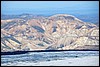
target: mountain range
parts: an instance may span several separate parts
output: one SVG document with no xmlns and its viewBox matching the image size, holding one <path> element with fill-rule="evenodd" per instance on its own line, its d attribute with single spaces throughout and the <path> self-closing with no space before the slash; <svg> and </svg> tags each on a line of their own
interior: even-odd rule
<svg viewBox="0 0 100 67">
<path fill-rule="evenodd" d="M 73 50 L 77 49 L 81 50 L 88 49 L 95 50 L 99 50 L 99 26 L 95 24 L 91 23 L 85 22 L 79 19 L 72 15 L 64 14 L 59 14 L 47 17 L 43 16 L 27 14 L 21 14 L 23 15 L 14 16 L 16 15 L 11 16 L 7 15 L 1 15 L 1 50 L 2 52 L 13 51 L 23 51 L 44 50 L 68 50 L 73 49 Z"/>
</svg>

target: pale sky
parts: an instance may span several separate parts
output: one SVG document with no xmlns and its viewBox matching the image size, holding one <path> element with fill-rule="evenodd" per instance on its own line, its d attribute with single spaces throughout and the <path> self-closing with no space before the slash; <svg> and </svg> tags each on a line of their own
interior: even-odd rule
<svg viewBox="0 0 100 67">
<path fill-rule="evenodd" d="M 1 13 L 4 13 L 5 14 L 9 12 L 10 14 L 10 12 L 14 13 L 19 12 L 20 13 L 21 12 L 25 13 L 23 12 L 27 12 L 34 11 L 32 12 L 39 11 L 48 11 L 51 10 L 49 11 L 60 10 L 68 10 L 66 9 L 70 10 L 70 9 L 74 11 L 75 10 L 84 10 L 82 11 L 86 10 L 91 9 L 98 11 L 99 11 L 99 1 L 1 1 Z"/>
</svg>

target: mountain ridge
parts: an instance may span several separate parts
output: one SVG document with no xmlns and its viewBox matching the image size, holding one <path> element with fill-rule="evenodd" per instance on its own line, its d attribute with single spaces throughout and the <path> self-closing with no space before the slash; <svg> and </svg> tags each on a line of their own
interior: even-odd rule
<svg viewBox="0 0 100 67">
<path fill-rule="evenodd" d="M 15 51 L 19 50 L 23 51 L 27 50 L 31 51 L 32 50 L 53 50 L 51 49 L 57 50 L 61 50 L 78 49 L 83 49 L 87 48 L 83 46 L 88 45 L 94 49 L 95 47 L 91 46 L 94 45 L 94 46 L 97 45 L 99 46 L 99 27 L 96 25 L 92 23 L 87 23 L 83 21 L 82 21 L 74 16 L 66 14 L 56 14 L 58 15 L 49 16 L 51 17 L 35 16 L 35 17 L 33 16 L 29 18 L 28 17 L 24 18 L 13 18 L 13 20 L 9 19 L 3 20 L 1 20 L 1 50 L 2 52 L 11 51 Z M 99 47 L 95 49 L 97 49 L 98 51 Z M 98 37 L 95 37 L 96 36 Z M 89 47 L 88 48 L 89 50 Z"/>
</svg>

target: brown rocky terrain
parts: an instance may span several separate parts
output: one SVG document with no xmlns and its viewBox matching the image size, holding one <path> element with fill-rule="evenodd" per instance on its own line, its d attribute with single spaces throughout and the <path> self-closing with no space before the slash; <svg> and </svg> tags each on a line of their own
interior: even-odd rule
<svg viewBox="0 0 100 67">
<path fill-rule="evenodd" d="M 7 19 L 1 20 L 1 51 L 4 52 L 10 51 L 14 51 L 21 50 L 19 51 L 32 50 L 61 50 L 78 49 L 86 49 L 99 50 L 99 27 L 96 25 L 92 23 L 90 23 L 84 22 L 75 17 L 71 15 L 63 14 L 59 14 L 48 17 L 42 17 L 42 16 L 38 18 L 38 17 L 33 18 L 25 20 L 25 18 L 19 18 Z"/>
</svg>

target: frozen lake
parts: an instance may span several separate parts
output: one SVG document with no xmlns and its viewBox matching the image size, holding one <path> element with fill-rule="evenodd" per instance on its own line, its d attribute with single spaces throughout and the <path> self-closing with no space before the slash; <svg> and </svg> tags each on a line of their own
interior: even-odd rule
<svg viewBox="0 0 100 67">
<path fill-rule="evenodd" d="M 99 51 L 62 51 L 60 52 L 30 52 L 25 54 L 15 55 L 2 55 L 1 58 L 1 66 L 99 66 Z"/>
</svg>

